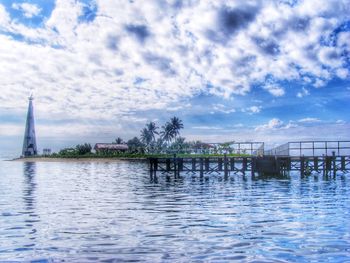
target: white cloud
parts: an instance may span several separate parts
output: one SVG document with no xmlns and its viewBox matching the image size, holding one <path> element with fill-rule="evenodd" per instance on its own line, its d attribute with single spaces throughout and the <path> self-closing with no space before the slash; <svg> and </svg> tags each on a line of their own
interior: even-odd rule
<svg viewBox="0 0 350 263">
<path fill-rule="evenodd" d="M 284 126 L 283 129 L 289 130 L 288 129 L 299 127 L 297 126 L 300 126 L 293 121 L 289 121 L 289 123 Z"/>
<path fill-rule="evenodd" d="M 336 74 L 339 78 L 344 79 L 345 79 L 349 76 L 349 72 L 348 70 L 344 68 L 341 68 L 336 70 Z"/>
<path fill-rule="evenodd" d="M 338 120 L 336 121 L 332 120 L 328 120 L 328 121 L 313 117 L 307 117 L 302 119 L 294 120 L 289 120 L 286 124 L 281 120 L 277 118 L 275 118 L 271 119 L 268 123 L 256 126 L 255 129 L 257 131 L 264 131 L 271 130 L 269 131 L 278 130 L 285 130 L 298 127 L 302 127 L 306 128 L 313 127 L 317 127 L 321 125 L 324 126 L 328 125 L 341 124 L 346 124 L 346 121 L 342 120 Z"/>
<path fill-rule="evenodd" d="M 283 96 L 285 93 L 284 89 L 278 85 L 273 83 L 267 83 L 262 87 L 274 96 L 277 97 Z"/>
<path fill-rule="evenodd" d="M 346 124 L 346 121 L 342 120 L 338 120 L 337 119 L 336 124 L 340 124 L 341 125 Z"/>
<path fill-rule="evenodd" d="M 313 125 L 317 125 L 323 121 L 319 120 L 321 119 L 308 117 L 306 118 L 300 119 L 296 121 L 295 120 L 291 120 L 287 123 L 286 124 L 281 120 L 277 118 L 275 118 L 271 119 L 268 123 L 256 126 L 254 130 L 259 132 L 268 131 L 287 130 L 291 129 L 310 126 L 311 124 Z M 334 124 L 334 122 L 327 122 L 330 124 Z"/>
<path fill-rule="evenodd" d="M 346 32 L 340 32 L 337 39 L 337 47 L 341 49 L 343 48 L 344 49 L 348 51 L 349 53 L 350 49 L 350 45 L 349 41 L 350 37 L 350 32 L 348 31 Z"/>
<path fill-rule="evenodd" d="M 305 123 L 314 123 L 321 122 L 321 120 L 317 118 L 307 117 L 308 118 L 299 119 L 298 122 Z"/>
<path fill-rule="evenodd" d="M 249 107 L 249 110 L 253 113 L 259 113 L 260 112 L 262 107 L 260 106 L 253 106 Z"/>
<path fill-rule="evenodd" d="M 8 26 L 8 24 L 10 20 L 9 14 L 7 12 L 5 8 L 1 3 L 0 6 L 0 28 Z"/>
<path fill-rule="evenodd" d="M 270 130 L 278 129 L 282 127 L 284 122 L 277 118 L 273 118 L 266 124 L 261 125 L 257 126 L 256 125 L 255 131 L 259 131 Z"/>
<path fill-rule="evenodd" d="M 40 14 L 42 9 L 37 6 L 37 5 L 29 3 L 13 3 L 12 6 L 13 9 L 15 9 L 19 10 L 23 12 L 25 17 L 30 18 L 31 18 Z"/>
<path fill-rule="evenodd" d="M 250 114 L 253 114 L 260 113 L 262 108 L 261 106 L 249 106 L 251 107 L 244 108 L 240 111 L 245 112 L 246 112 Z"/>
<path fill-rule="evenodd" d="M 5 136 L 3 137 L 10 136 L 23 135 L 24 133 L 24 129 L 23 125 L 9 124 L 4 124 L 0 123 L 0 136 Z"/>
<path fill-rule="evenodd" d="M 300 98 L 302 98 L 309 95 L 310 93 L 308 89 L 307 91 L 307 89 L 303 87 L 302 90 L 297 93 L 297 97 Z"/>
<path fill-rule="evenodd" d="M 222 104 L 214 104 L 212 108 L 214 113 L 217 112 L 219 112 L 227 114 L 236 112 L 237 111 L 233 108 L 229 108 Z"/>
<path fill-rule="evenodd" d="M 37 112 L 44 117 L 54 116 L 62 119 L 66 118 L 94 120 L 119 120 L 129 112 L 143 112 L 150 110 L 181 109 L 173 106 L 184 97 L 190 97 L 203 93 L 209 93 L 228 98 L 235 94 L 245 95 L 258 84 L 277 98 L 285 94 L 284 87 L 277 83 L 299 80 L 318 87 L 323 86 L 336 75 L 343 78 L 347 74 L 341 53 L 350 49 L 348 32 L 340 33 L 333 48 L 320 41 L 326 41 L 337 26 L 349 18 L 350 0 L 328 1 L 312 0 L 300 1 L 293 6 L 269 1 L 256 1 L 250 14 L 252 21 L 244 21 L 241 28 L 227 30 L 218 21 L 224 6 L 229 6 L 228 10 L 237 10 L 242 4 L 223 0 L 213 1 L 183 1 L 182 7 L 176 10 L 169 1 L 142 1 L 135 4 L 125 1 L 96 1 L 98 12 L 95 19 L 87 23 L 78 21 L 83 14 L 83 5 L 73 0 L 57 0 L 50 16 L 44 19 L 43 27 L 33 28 L 11 19 L 4 7 L 0 3 L 0 31 L 10 34 L 0 34 L 0 84 L 2 92 L 0 109 L 7 108 L 14 110 L 19 107 L 25 112 L 28 91 L 34 88 L 36 100 L 35 104 Z M 27 18 L 42 14 L 40 7 L 26 3 L 18 4 L 13 7 L 23 11 Z M 143 25 L 147 30 L 143 33 L 144 43 L 126 31 L 125 25 Z M 209 110 L 225 113 L 234 113 L 236 108 L 216 106 Z M 255 114 L 262 110 L 260 106 L 253 106 L 245 110 Z M 135 84 L 135 78 L 145 79 L 141 86 Z M 309 92 L 305 89 L 299 94 L 304 97 Z M 17 40 L 11 35 L 22 36 L 22 40 Z M 263 85 L 270 76 L 273 81 Z"/>
<path fill-rule="evenodd" d="M 336 47 L 321 47 L 318 53 L 320 62 L 324 65 L 336 68 L 341 66 L 342 62 L 339 58 L 340 58 L 338 51 Z"/>
<path fill-rule="evenodd" d="M 313 85 L 314 87 L 319 88 L 325 86 L 327 84 L 326 81 L 320 79 L 316 79 L 315 83 Z"/>
</svg>

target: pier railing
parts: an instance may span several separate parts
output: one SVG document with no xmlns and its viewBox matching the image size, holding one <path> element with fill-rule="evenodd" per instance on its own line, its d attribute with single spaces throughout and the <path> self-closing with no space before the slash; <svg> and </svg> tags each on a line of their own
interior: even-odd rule
<svg viewBox="0 0 350 263">
<path fill-rule="evenodd" d="M 350 156 L 350 141 L 295 141 L 293 142 L 289 142 L 285 144 L 281 145 L 269 150 L 264 151 L 264 155 L 271 156 L 321 156 L 325 155 L 326 156 L 330 156 L 334 154 L 338 156 Z"/>
<path fill-rule="evenodd" d="M 263 155 L 264 151 L 264 142 L 234 142 L 227 144 L 213 143 L 212 145 L 218 149 L 218 153 L 221 154 L 227 154 L 231 153 L 236 154 L 244 154 L 248 155 L 257 156 Z"/>
<path fill-rule="evenodd" d="M 194 154 L 220 154 L 218 155 L 231 154 L 245 155 L 254 156 L 262 156 L 264 153 L 264 142 L 233 142 L 229 143 L 202 143 L 196 147 L 176 149 L 170 149 L 165 153 L 172 154 L 187 154 L 189 155 Z"/>
</svg>

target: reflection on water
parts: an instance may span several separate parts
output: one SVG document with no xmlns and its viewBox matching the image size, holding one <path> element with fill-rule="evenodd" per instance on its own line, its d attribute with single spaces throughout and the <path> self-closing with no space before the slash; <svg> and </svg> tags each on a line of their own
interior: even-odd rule
<svg viewBox="0 0 350 263">
<path fill-rule="evenodd" d="M 200 176 L 184 175 L 176 180 L 159 174 L 156 180 L 150 181 L 146 164 L 122 162 L 108 163 L 2 163 L 0 165 L 1 176 L 0 181 L 0 261 L 9 260 L 65 260 L 70 262 L 125 261 L 164 262 L 182 261 L 295 262 L 339 262 L 350 261 L 350 224 L 348 219 L 350 212 L 350 175 L 325 178 L 321 175 L 313 175 L 302 178 L 292 174 L 280 178 L 263 176 L 256 177 L 232 175 L 227 181 L 220 175 Z"/>
<path fill-rule="evenodd" d="M 33 212 L 34 208 L 35 198 L 34 193 L 35 195 L 36 182 L 35 184 L 36 164 L 35 162 L 26 162 L 24 163 L 23 164 L 23 174 L 25 186 L 22 188 L 24 188 L 23 193 L 23 197 L 26 210 L 30 212 Z"/>
<path fill-rule="evenodd" d="M 25 221 L 24 219 L 24 224 L 27 231 L 27 235 L 28 239 L 32 241 L 27 244 L 25 248 L 31 248 L 35 246 L 34 240 L 36 239 L 36 231 L 37 233 L 36 225 L 40 220 L 38 215 L 36 214 L 35 207 L 36 200 L 35 199 L 35 194 L 36 184 L 35 180 L 36 172 L 36 162 L 24 162 L 23 165 L 23 174 L 24 182 L 23 193 L 24 207 L 25 211 L 21 213 L 27 215 Z"/>
</svg>

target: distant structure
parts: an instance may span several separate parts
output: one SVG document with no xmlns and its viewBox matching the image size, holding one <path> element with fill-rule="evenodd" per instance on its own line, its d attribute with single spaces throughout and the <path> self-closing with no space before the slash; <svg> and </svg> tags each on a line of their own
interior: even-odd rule
<svg viewBox="0 0 350 263">
<path fill-rule="evenodd" d="M 44 148 L 43 151 L 43 155 L 51 155 L 51 149 L 49 148 Z"/>
<path fill-rule="evenodd" d="M 94 149 L 97 153 L 100 152 L 124 152 L 128 150 L 128 145 L 124 144 L 108 143 L 96 143 L 94 147 Z"/>
<path fill-rule="evenodd" d="M 29 98 L 29 103 L 27 115 L 25 131 L 24 138 L 22 153 L 23 158 L 24 157 L 33 156 L 37 155 L 37 148 L 35 130 L 34 120 L 33 105 L 33 97 L 32 94 Z"/>
</svg>

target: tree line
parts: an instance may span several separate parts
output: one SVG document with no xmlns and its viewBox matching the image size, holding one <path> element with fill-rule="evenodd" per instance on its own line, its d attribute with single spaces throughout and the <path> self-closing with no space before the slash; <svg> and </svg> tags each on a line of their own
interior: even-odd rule
<svg viewBox="0 0 350 263">
<path fill-rule="evenodd" d="M 230 146 L 234 141 L 219 144 L 214 146 L 200 141 L 191 141 L 187 142 L 184 137 L 180 137 L 180 132 L 184 127 L 182 120 L 175 116 L 160 127 L 154 122 L 152 121 L 148 123 L 141 129 L 139 137 L 136 136 L 128 141 L 124 141 L 121 137 L 117 137 L 113 143 L 120 144 L 125 144 L 128 146 L 128 150 L 124 152 L 111 150 L 100 151 L 96 153 L 92 153 L 92 147 L 89 143 L 79 144 L 72 148 L 67 148 L 63 149 L 57 153 L 52 154 L 53 157 L 75 157 L 79 156 L 94 157 L 104 156 L 139 157 L 144 157 L 148 155 L 161 154 L 171 154 L 175 153 L 182 154 L 191 154 L 195 153 L 202 154 L 221 154 L 225 153 L 232 154 L 246 154 L 246 150 L 243 149 L 238 152 Z"/>
<path fill-rule="evenodd" d="M 188 147 L 190 146 L 186 144 L 185 139 L 186 138 L 180 137 L 180 130 L 184 129 L 183 121 L 177 117 L 174 116 L 162 126 L 158 127 L 156 123 L 152 121 L 146 124 L 144 128 L 141 129 L 139 138 L 136 136 L 128 141 L 124 141 L 121 137 L 117 137 L 114 143 L 120 144 L 124 144 L 128 145 L 127 154 L 144 154 L 167 153 Z M 64 156 L 85 155 L 91 154 L 92 147 L 88 142 L 83 144 L 79 144 L 72 148 L 66 148 L 59 151 L 58 155 Z M 105 152 L 102 154 L 111 154 L 111 152 Z"/>
</svg>

